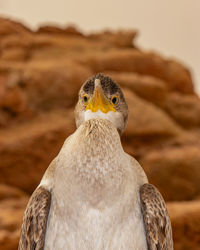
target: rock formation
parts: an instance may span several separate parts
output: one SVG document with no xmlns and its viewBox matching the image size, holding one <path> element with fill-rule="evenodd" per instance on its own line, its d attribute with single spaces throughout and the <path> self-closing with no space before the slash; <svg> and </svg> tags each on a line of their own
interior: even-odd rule
<svg viewBox="0 0 200 250">
<path fill-rule="evenodd" d="M 200 230 L 199 226 L 200 202 L 200 100 L 194 91 L 194 87 L 190 71 L 177 61 L 165 58 L 155 52 L 143 51 L 134 44 L 134 38 L 138 35 L 136 31 L 122 31 L 114 32 L 108 31 L 88 35 L 84 35 L 74 27 L 66 27 L 62 28 L 50 26 L 40 27 L 35 33 L 22 24 L 6 19 L 0 18 L 0 184 L 0 249 L 13 250 L 17 248 L 21 220 L 28 198 L 39 182 L 48 165 L 58 152 L 67 136 L 73 132 L 75 128 L 73 112 L 80 86 L 88 77 L 98 72 L 102 72 L 109 75 L 122 86 L 129 105 L 130 115 L 128 126 L 122 139 L 125 150 L 136 158 L 142 165 L 151 183 L 158 187 L 168 204 L 169 211 L 172 219 L 174 233 L 175 249 L 197 249 L 200 244 Z"/>
</svg>

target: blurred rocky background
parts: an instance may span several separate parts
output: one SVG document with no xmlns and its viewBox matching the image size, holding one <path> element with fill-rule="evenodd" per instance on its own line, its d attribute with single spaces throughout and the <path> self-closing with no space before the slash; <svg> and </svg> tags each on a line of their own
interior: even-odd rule
<svg viewBox="0 0 200 250">
<path fill-rule="evenodd" d="M 53 26 L 43 26 L 34 32 L 20 23 L 6 19 L 0 18 L 0 250 L 12 250 L 17 249 L 20 227 L 24 210 L 30 195 L 39 183 L 46 168 L 59 151 L 66 137 L 75 130 L 74 116 L 73 112 L 80 86 L 87 78 L 96 73 L 102 72 L 110 76 L 122 86 L 129 106 L 130 114 L 128 125 L 122 140 L 124 149 L 138 160 L 144 169 L 151 183 L 158 188 L 167 202 L 173 228 L 174 241 L 176 250 L 195 250 L 200 249 L 200 99 L 195 93 L 190 71 L 177 61 L 165 58 L 155 52 L 143 51 L 133 42 L 138 32 L 133 30 L 127 31 L 122 30 L 117 32 L 108 31 L 85 35 L 73 27 L 60 28 Z"/>
</svg>

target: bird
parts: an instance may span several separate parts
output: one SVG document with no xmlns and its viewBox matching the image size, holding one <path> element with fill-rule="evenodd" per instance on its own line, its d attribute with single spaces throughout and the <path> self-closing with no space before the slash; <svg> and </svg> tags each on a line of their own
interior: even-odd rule
<svg viewBox="0 0 200 250">
<path fill-rule="evenodd" d="M 137 160 L 123 150 L 121 142 L 121 136 L 125 129 L 128 119 L 128 107 L 122 91 L 118 84 L 108 76 L 98 73 L 90 78 L 81 86 L 75 110 L 75 120 L 77 129 L 65 141 L 60 151 L 50 164 L 42 178 L 40 183 L 33 193 L 25 210 L 22 224 L 18 250 L 25 250 L 126 250 L 173 250 L 172 228 L 169 215 L 163 198 L 157 188 L 148 182 L 147 176 Z"/>
</svg>

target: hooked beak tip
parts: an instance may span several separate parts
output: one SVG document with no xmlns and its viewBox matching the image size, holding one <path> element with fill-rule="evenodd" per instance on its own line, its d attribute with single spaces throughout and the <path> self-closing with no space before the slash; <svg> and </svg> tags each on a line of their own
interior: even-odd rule
<svg viewBox="0 0 200 250">
<path fill-rule="evenodd" d="M 95 89 L 97 87 L 101 87 L 101 83 L 100 79 L 95 79 L 94 85 L 95 83 Z"/>
</svg>

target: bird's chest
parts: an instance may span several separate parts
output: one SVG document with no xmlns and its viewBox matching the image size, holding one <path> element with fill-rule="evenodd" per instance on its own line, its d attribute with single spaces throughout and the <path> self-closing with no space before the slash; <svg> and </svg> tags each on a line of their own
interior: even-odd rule
<svg viewBox="0 0 200 250">
<path fill-rule="evenodd" d="M 76 202 L 67 205 L 65 201 L 53 199 L 49 217 L 45 243 L 45 250 L 49 250 L 54 249 L 59 250 L 63 249 L 78 250 L 129 250 L 133 249 L 138 250 L 143 250 L 147 249 L 143 221 L 138 197 L 131 199 L 125 192 L 124 197 L 120 196 L 112 202 L 108 202 L 103 199 L 103 200 L 94 205 L 89 201 L 77 199 Z"/>
<path fill-rule="evenodd" d="M 126 161 L 122 161 L 118 156 L 114 157 L 110 157 L 99 152 L 95 152 L 96 155 L 91 158 L 83 154 L 83 157 L 80 159 L 74 156 L 71 161 L 64 161 L 60 163 L 60 167 L 56 170 L 54 181 L 54 193 L 56 198 L 61 202 L 61 206 L 68 207 L 69 211 L 73 207 L 79 207 L 80 203 L 85 204 L 89 203 L 92 206 L 96 206 L 102 203 L 112 203 L 122 195 L 123 195 L 126 184 L 127 183 L 128 173 L 125 169 L 124 164 L 126 167 Z"/>
<path fill-rule="evenodd" d="M 48 221 L 45 245 L 45 250 L 52 250 L 50 249 L 62 250 L 66 249 L 73 250 L 129 250 L 133 249 L 138 250 L 143 250 L 147 249 L 143 221 L 141 213 L 138 187 L 136 179 L 132 169 L 128 167 L 126 161 L 116 157 L 108 158 L 100 152 L 97 156 L 92 158 L 92 162 L 87 158 L 83 157 L 80 161 L 76 159 L 65 163 L 68 166 L 66 170 L 61 161 L 61 166 L 57 171 L 54 180 L 55 181 L 52 196 L 52 202 Z"/>
</svg>

